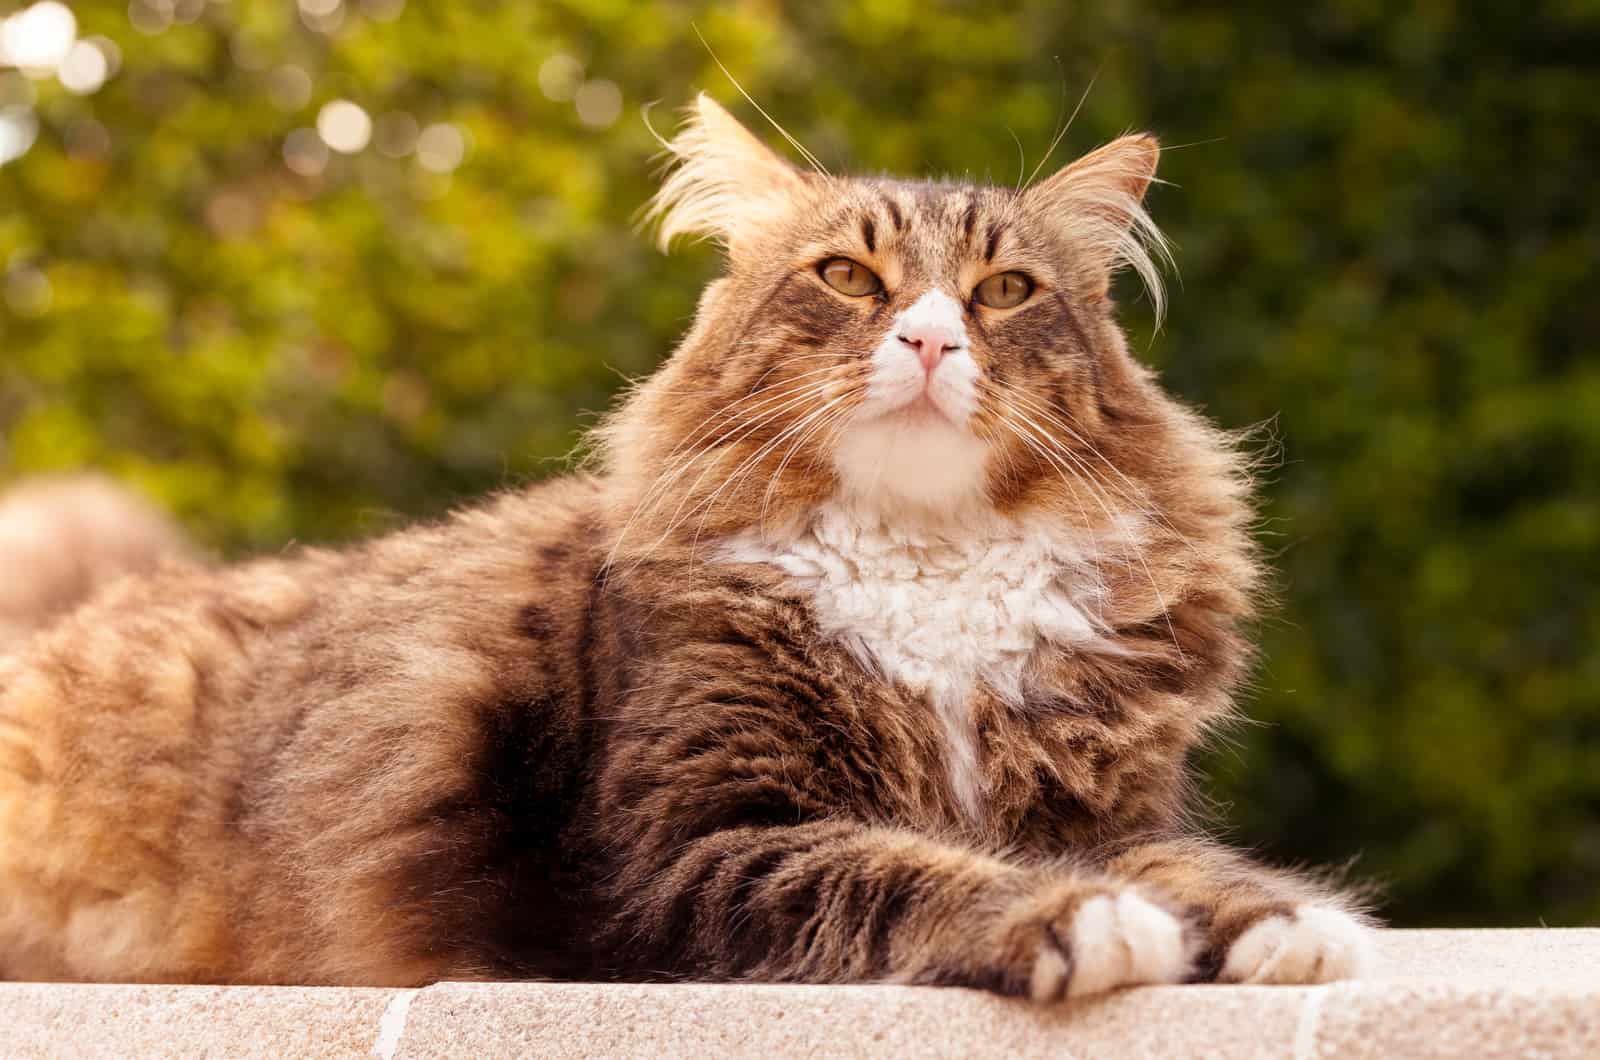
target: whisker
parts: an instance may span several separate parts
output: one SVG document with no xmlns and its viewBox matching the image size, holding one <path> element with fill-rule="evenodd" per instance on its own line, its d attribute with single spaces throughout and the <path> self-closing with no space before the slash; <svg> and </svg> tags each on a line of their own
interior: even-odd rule
<svg viewBox="0 0 1600 1060">
<path fill-rule="evenodd" d="M 1028 434 L 1024 433 L 1019 426 L 1007 418 L 1002 417 L 998 424 L 1020 441 L 1034 453 L 1060 469 L 1047 450 Z M 1072 493 L 1075 503 L 1081 508 L 1083 502 L 1074 483 L 1075 476 L 1063 472 L 1060 479 Z M 1091 553 L 1091 560 L 1095 569 L 1097 583 L 1103 585 L 1105 580 L 1101 565 L 1098 551 Z"/>
<path fill-rule="evenodd" d="M 1022 393 L 1014 393 L 1005 397 L 1023 405 L 1065 431 L 1126 485 L 1132 494 L 1113 487 L 1111 483 L 1101 481 L 1106 488 L 1112 489 L 1139 514 L 1152 518 L 1165 528 L 1181 543 L 1198 557 L 1199 551 L 1189 537 L 1176 527 L 1158 505 L 1145 498 L 1145 488 L 1132 480 L 1094 445 L 1051 409 L 1044 407 L 1038 398 Z"/>
<path fill-rule="evenodd" d="M 776 388 L 767 392 L 749 408 L 732 407 L 734 422 L 720 427 L 715 422 L 723 410 L 708 416 L 703 427 L 668 454 L 665 461 L 678 461 L 661 473 L 639 502 L 636 511 L 646 509 L 659 493 L 669 487 L 698 458 L 719 446 L 746 425 L 756 426 L 812 393 L 826 390 L 827 380 L 796 387 Z M 706 438 L 710 438 L 703 449 L 679 458 L 685 449 Z M 709 437 L 720 428 L 722 433 L 713 439 Z"/>
<path fill-rule="evenodd" d="M 753 402 L 758 407 L 767 400 L 792 391 L 792 385 L 846 366 L 835 364 L 804 372 L 784 380 L 774 387 L 756 389 L 775 368 L 770 369 L 757 380 L 750 392 L 727 405 L 718 408 L 708 415 L 702 424 L 710 423 L 751 410 L 744 407 L 746 402 Z M 702 439 L 708 431 L 689 435 L 668 455 L 668 459 L 680 452 L 689 448 Z M 704 393 L 703 389 L 699 391 L 686 390 L 682 393 Z"/>
<path fill-rule="evenodd" d="M 811 430 L 800 436 L 790 448 L 774 471 L 762 501 L 760 525 L 765 526 L 773 493 L 789 462 L 802 445 L 828 427 L 831 422 L 852 412 L 854 406 L 843 406 L 835 410 L 834 417 L 825 417 Z M 816 457 L 814 452 L 808 471 L 814 470 Z M 837 404 L 846 395 L 829 404 Z"/>
<path fill-rule="evenodd" d="M 1060 144 L 1080 112 L 1100 75 L 1101 70 L 1097 69 L 1086 87 L 1072 113 L 1060 127 L 1049 144 L 1044 154 L 1029 175 L 1025 185 L 1031 185 L 1040 171 Z"/>
<path fill-rule="evenodd" d="M 1001 395 L 992 390 L 988 392 L 997 396 L 996 400 L 1025 408 L 1064 432 L 1098 459 L 1127 486 L 1130 492 L 1117 488 L 1111 483 L 1098 478 L 1078 461 L 1083 473 L 1093 478 L 1140 513 L 1160 519 L 1164 518 L 1159 509 L 1144 496 L 1144 488 L 1129 478 L 1095 446 L 1080 434 L 1052 408 L 1045 405 L 1035 397 L 1019 392 Z"/>
<path fill-rule="evenodd" d="M 710 496 L 695 506 L 702 514 L 690 549 L 691 557 L 698 548 L 698 543 L 716 500 L 724 491 L 748 475 L 763 459 L 792 434 L 803 429 L 831 408 L 852 395 L 841 394 L 827 402 L 787 428 L 740 464 Z M 667 534 L 680 525 L 681 521 L 668 528 Z"/>
<path fill-rule="evenodd" d="M 793 146 L 818 173 L 831 179 L 831 174 L 816 156 L 793 136 L 780 124 L 754 99 L 716 54 L 698 27 L 691 21 L 690 25 L 712 59 L 739 92 L 784 139 Z"/>
<path fill-rule="evenodd" d="M 835 384 L 848 386 L 852 381 L 848 378 L 828 380 L 809 386 L 799 395 L 784 402 L 777 408 L 768 410 L 753 422 L 742 426 L 737 424 L 719 438 L 715 444 L 720 445 L 724 440 L 740 441 L 794 406 L 803 404 Z M 651 546 L 652 550 L 666 540 L 679 525 L 707 502 L 698 502 L 685 513 L 684 508 L 699 490 L 700 485 L 715 467 L 714 463 L 707 466 L 683 494 L 666 527 Z M 719 449 L 694 454 L 678 472 L 680 476 L 692 466 L 693 460 L 708 455 L 714 455 L 723 450 Z M 787 436 L 787 429 L 779 434 L 778 441 Z M 722 490 L 720 486 L 711 499 Z M 738 435 L 730 439 L 729 435 Z"/>
<path fill-rule="evenodd" d="M 688 454 L 659 475 L 638 502 L 613 545 L 607 564 L 613 562 L 632 526 L 643 513 L 653 509 L 658 501 L 699 459 L 717 454 L 724 444 L 741 440 L 790 409 L 825 391 L 837 381 L 826 379 L 766 396 L 779 399 L 776 405 L 760 405 L 755 409 L 742 410 L 742 418 L 727 426 L 702 449 Z M 711 469 L 707 468 L 690 488 L 690 495 Z M 688 499 L 686 495 L 673 515 L 674 520 Z M 701 432 L 702 437 L 711 432 Z"/>
<path fill-rule="evenodd" d="M 1175 649 L 1181 659 L 1186 658 L 1176 634 L 1169 607 L 1141 549 L 1136 546 L 1124 551 L 1131 553 L 1138 561 L 1156 597 Z M 1030 434 L 1037 430 L 1042 444 L 1049 445 L 1049 436 L 1036 422 L 1012 409 L 1006 409 L 1008 413 L 1018 415 Z M 1084 483 L 1113 526 L 1118 522 L 1091 480 L 1084 479 Z M 1048 452 L 1043 454 L 1065 475 L 1070 474 L 1066 466 Z M 1052 447 L 1063 456 L 1075 460 L 1072 454 L 1057 444 Z"/>
</svg>

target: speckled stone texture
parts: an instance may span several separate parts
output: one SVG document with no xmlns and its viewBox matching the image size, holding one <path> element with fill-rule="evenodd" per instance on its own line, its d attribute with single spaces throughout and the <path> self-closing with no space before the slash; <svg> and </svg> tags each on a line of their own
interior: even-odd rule
<svg viewBox="0 0 1600 1060">
<path fill-rule="evenodd" d="M 378 1057 L 391 1060 L 431 1057 L 852 1057 L 1203 1057 L 1459 1057 L 1600 1058 L 1600 929 L 1579 930 L 1389 931 L 1382 936 L 1383 965 L 1367 980 L 1315 988 L 1189 986 L 1144 988 L 1044 1009 L 973 992 L 921 988 L 686 985 L 442 984 L 419 991 L 390 990 L 0 984 L 0 1057 Z"/>
<path fill-rule="evenodd" d="M 367 1055 L 374 1043 L 382 1015 L 393 996 L 404 991 L 364 989 L 126 986 L 110 985 L 0 984 L 0 1056 L 12 1060 L 37 1057 L 351 1057 Z"/>
</svg>

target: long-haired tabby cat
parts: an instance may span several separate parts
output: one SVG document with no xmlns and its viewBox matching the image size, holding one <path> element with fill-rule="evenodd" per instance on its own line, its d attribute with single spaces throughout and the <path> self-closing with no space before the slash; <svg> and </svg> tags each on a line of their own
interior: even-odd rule
<svg viewBox="0 0 1600 1060">
<path fill-rule="evenodd" d="M 186 563 L 118 581 L 0 658 L 0 974 L 9 978 L 378 984 L 489 977 L 896 982 L 974 986 L 1046 1001 L 1142 982 L 1319 982 L 1359 972 L 1370 931 L 1349 900 L 1310 878 L 1261 866 L 1205 837 L 1186 814 L 1185 755 L 1227 718 L 1251 653 L 1243 634 L 1258 579 L 1244 464 L 1231 439 L 1164 394 L 1128 351 L 1108 291 L 1115 271 L 1133 266 L 1157 294 L 1160 237 L 1141 204 L 1159 155 L 1150 136 L 1120 138 L 1028 188 L 832 176 L 791 167 L 705 97 L 671 147 L 677 161 L 654 206 L 662 233 L 715 238 L 727 259 L 677 352 L 598 431 L 601 470 L 502 496 L 449 519 L 342 551 L 308 550 L 220 570 Z"/>
</svg>

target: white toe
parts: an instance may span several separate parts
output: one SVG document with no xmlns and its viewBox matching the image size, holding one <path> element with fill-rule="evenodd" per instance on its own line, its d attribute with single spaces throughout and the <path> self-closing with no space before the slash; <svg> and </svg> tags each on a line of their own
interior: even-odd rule
<svg viewBox="0 0 1600 1060">
<path fill-rule="evenodd" d="M 1062 997 L 1064 983 L 1070 973 L 1070 967 L 1065 956 L 1053 945 L 1046 945 L 1036 958 L 1030 982 L 1030 994 L 1035 1001 L 1044 1002 Z"/>
<path fill-rule="evenodd" d="M 1239 983 L 1305 984 L 1360 977 L 1370 965 L 1373 949 L 1370 929 L 1346 912 L 1327 906 L 1303 905 L 1291 916 L 1270 916 L 1251 927 L 1232 945 L 1218 977 L 1221 981 Z"/>
<path fill-rule="evenodd" d="M 1097 896 L 1082 903 L 1073 919 L 1069 943 L 1071 947 L 1071 977 L 1067 991 L 1068 996 L 1091 995 L 1117 986 L 1144 983 L 1176 983 L 1185 978 L 1190 968 L 1182 923 L 1175 917 L 1130 889 L 1113 896 Z"/>
</svg>

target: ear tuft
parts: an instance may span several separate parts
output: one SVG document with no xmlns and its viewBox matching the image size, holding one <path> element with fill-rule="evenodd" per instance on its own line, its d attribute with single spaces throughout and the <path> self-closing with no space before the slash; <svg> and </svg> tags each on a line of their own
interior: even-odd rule
<svg viewBox="0 0 1600 1060">
<path fill-rule="evenodd" d="M 1168 241 L 1143 206 L 1143 198 L 1154 179 L 1161 149 L 1155 136 L 1144 133 L 1122 136 L 1071 163 L 1027 193 L 1045 214 L 1059 224 L 1068 240 L 1089 255 L 1102 271 L 1108 284 L 1111 275 L 1124 267 L 1134 269 L 1151 297 L 1158 322 L 1164 312 L 1165 293 L 1159 264 L 1172 264 Z"/>
<path fill-rule="evenodd" d="M 777 155 L 704 92 L 688 110 L 686 124 L 665 147 L 670 155 L 668 172 L 645 215 L 645 222 L 656 225 L 659 246 L 665 251 L 679 234 L 712 239 L 730 250 L 791 210 L 806 193 L 808 176 Z"/>
</svg>

